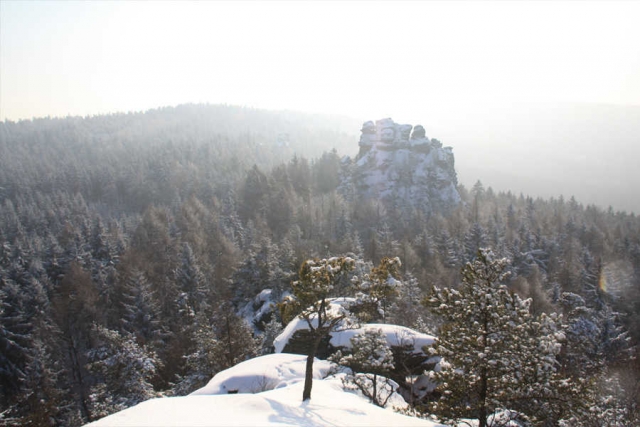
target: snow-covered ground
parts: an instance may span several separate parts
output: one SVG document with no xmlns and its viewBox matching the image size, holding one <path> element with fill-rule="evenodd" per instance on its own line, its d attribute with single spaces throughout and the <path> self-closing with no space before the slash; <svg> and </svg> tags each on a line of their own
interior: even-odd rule
<svg viewBox="0 0 640 427">
<path fill-rule="evenodd" d="M 207 395 L 226 394 L 230 392 L 245 393 L 255 393 L 284 387 L 298 382 L 304 378 L 305 370 L 306 356 L 286 353 L 281 353 L 262 356 L 245 361 L 229 369 L 222 371 L 215 375 L 205 387 L 195 391 L 190 395 Z M 332 365 L 329 361 L 315 359 L 314 364 L 314 379 L 321 379 L 327 376 Z"/>
<path fill-rule="evenodd" d="M 314 365 L 316 378 L 313 383 L 312 397 L 310 401 L 302 402 L 305 356 L 285 354 L 274 354 L 249 360 L 217 374 L 208 385 L 188 396 L 153 399 L 89 424 L 90 427 L 107 426 L 254 426 L 411 426 L 436 427 L 440 425 L 430 421 L 398 414 L 391 409 L 382 409 L 372 404 L 364 397 L 344 391 L 341 380 L 337 377 L 322 378 L 328 372 L 329 362 L 315 360 Z M 230 390 L 238 390 L 239 394 L 224 394 Z"/>
</svg>

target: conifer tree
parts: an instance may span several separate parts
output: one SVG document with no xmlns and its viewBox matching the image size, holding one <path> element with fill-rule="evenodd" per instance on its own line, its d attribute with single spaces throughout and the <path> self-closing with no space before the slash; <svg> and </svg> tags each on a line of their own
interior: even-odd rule
<svg viewBox="0 0 640 427">
<path fill-rule="evenodd" d="M 381 329 L 366 329 L 363 334 L 358 334 L 351 338 L 351 348 L 349 354 L 343 355 L 341 351 L 336 352 L 330 359 L 339 365 L 350 368 L 344 382 L 345 388 L 358 390 L 374 404 L 381 407 L 385 407 L 389 399 L 395 391 L 395 384 L 388 378 L 390 371 L 394 369 L 394 361 L 393 354 Z"/>
<path fill-rule="evenodd" d="M 420 303 L 424 296 L 423 292 L 420 288 L 418 281 L 413 275 L 407 274 L 398 289 L 398 296 L 390 307 L 390 323 L 399 325 L 419 330 L 425 324 L 426 318 L 426 309 Z"/>
<path fill-rule="evenodd" d="M 213 375 L 221 370 L 222 365 L 216 350 L 219 346 L 213 327 L 201 311 L 192 320 L 192 327 L 187 332 L 192 341 L 192 350 L 183 356 L 185 360 L 185 372 L 178 375 L 178 380 L 172 388 L 172 393 L 179 395 L 186 395 L 203 386 L 210 380 Z"/>
<path fill-rule="evenodd" d="M 154 346 L 159 345 L 163 334 L 162 327 L 160 323 L 160 309 L 153 291 L 151 285 L 142 271 L 134 269 L 126 283 L 122 294 L 123 314 L 121 322 L 123 330 L 135 336 L 139 343 Z"/>
<path fill-rule="evenodd" d="M 504 285 L 508 260 L 495 258 L 491 250 L 481 249 L 472 263 L 467 263 L 462 272 L 462 285 L 459 290 L 435 287 L 425 303 L 446 321 L 429 351 L 443 358 L 443 369 L 432 374 L 442 393 L 441 399 L 433 403 L 432 408 L 438 415 L 453 419 L 477 417 L 480 427 L 487 427 L 489 416 L 498 409 L 521 409 L 531 417 L 546 418 L 547 402 L 557 396 L 556 356 L 561 348 L 558 343 L 559 329 L 555 317 L 533 318 L 530 313 L 529 302 L 521 299 Z"/>
<path fill-rule="evenodd" d="M 311 395 L 313 376 L 313 364 L 320 342 L 339 326 L 348 317 L 346 312 L 337 313 L 330 310 L 330 297 L 335 284 L 340 276 L 354 268 L 355 262 L 351 257 L 334 257 L 329 259 L 313 260 L 307 260 L 302 263 L 299 273 L 299 280 L 292 283 L 293 298 L 282 304 L 283 320 L 288 321 L 297 316 L 305 321 L 308 327 L 312 340 L 307 357 L 305 375 L 305 380 L 303 392 L 303 401 L 309 400 Z"/>
<path fill-rule="evenodd" d="M 182 247 L 181 260 L 180 266 L 175 271 L 175 277 L 178 290 L 189 306 L 194 312 L 198 312 L 207 308 L 211 294 L 210 287 L 205 276 L 202 272 L 198 261 L 189 244 L 185 242 Z"/>
<path fill-rule="evenodd" d="M 259 342 L 253 335 L 251 328 L 246 321 L 237 315 L 231 302 L 223 302 L 217 309 L 214 315 L 212 323 L 216 338 L 216 342 L 213 351 L 218 359 L 218 363 L 220 370 L 229 368 L 243 361 L 256 356 L 259 350 Z"/>
<path fill-rule="evenodd" d="M 91 402 L 92 417 L 99 418 L 124 409 L 156 396 L 152 383 L 161 364 L 156 354 L 143 345 L 138 345 L 134 336 L 129 334 L 123 335 L 117 332 L 95 324 L 92 331 L 94 338 L 98 341 L 97 345 L 87 353 L 89 360 L 87 368 L 102 380 L 92 387 Z"/>
<path fill-rule="evenodd" d="M 380 262 L 379 266 L 373 267 L 369 273 L 365 273 L 363 277 L 358 278 L 354 278 L 355 284 L 355 288 L 359 293 L 360 299 L 356 307 L 352 307 L 352 311 L 357 311 L 359 317 L 362 321 L 367 322 L 375 321 L 381 319 L 383 323 L 387 323 L 388 311 L 398 293 L 398 289 L 402 284 L 399 279 L 399 269 L 402 263 L 398 257 L 390 258 L 385 256 Z"/>
</svg>

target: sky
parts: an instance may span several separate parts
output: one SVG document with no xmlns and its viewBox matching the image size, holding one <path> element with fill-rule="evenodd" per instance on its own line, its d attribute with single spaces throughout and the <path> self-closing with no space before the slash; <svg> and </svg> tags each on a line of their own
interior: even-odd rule
<svg viewBox="0 0 640 427">
<path fill-rule="evenodd" d="M 44 1 L 4 0 L 0 1 L 0 118 L 13 120 L 45 116 L 87 115 L 121 111 L 135 111 L 190 102 L 222 103 L 345 114 L 357 117 L 401 117 L 406 121 L 421 117 L 421 111 L 438 108 L 451 111 L 461 104 L 477 106 L 502 102 L 587 102 L 640 106 L 640 2 L 416 2 L 262 2 Z"/>
<path fill-rule="evenodd" d="M 498 190 L 522 191 L 533 196 L 577 195 L 582 201 L 640 211 L 640 201 L 630 203 L 630 183 L 640 181 L 640 174 L 629 160 L 640 156 L 640 86 L 640 1 L 572 2 L 398 1 L 232 2 L 216 1 L 54 1 L 0 0 L 0 120 L 16 120 L 47 116 L 88 115 L 145 110 L 187 103 L 222 103 L 270 109 L 285 109 L 345 115 L 365 121 L 391 117 L 398 123 L 424 124 L 428 135 L 454 147 L 459 175 L 466 186 L 479 179 Z M 599 119 L 603 107 L 617 108 L 609 123 Z M 573 105 L 594 107 L 576 121 Z M 566 163 L 544 160 L 564 152 Z M 578 147 L 582 152 L 559 150 L 558 146 Z"/>
</svg>

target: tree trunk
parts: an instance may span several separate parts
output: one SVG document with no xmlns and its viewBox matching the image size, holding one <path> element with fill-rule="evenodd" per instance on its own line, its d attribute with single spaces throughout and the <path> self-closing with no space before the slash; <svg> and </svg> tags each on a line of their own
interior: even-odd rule
<svg viewBox="0 0 640 427">
<path fill-rule="evenodd" d="M 372 389 L 373 391 L 372 395 L 371 402 L 378 406 L 383 406 L 378 402 L 377 395 L 377 374 L 374 374 L 373 377 L 373 385 Z"/>
<path fill-rule="evenodd" d="M 306 363 L 305 378 L 303 393 L 303 401 L 310 400 L 311 396 L 312 383 L 313 379 L 313 365 L 314 359 L 322 337 L 320 334 L 318 337 L 314 338 L 310 351 L 307 357 Z"/>
<path fill-rule="evenodd" d="M 479 427 L 487 427 L 487 405 L 488 383 L 487 372 L 486 368 L 483 368 L 481 374 L 481 378 L 479 410 Z"/>
<path fill-rule="evenodd" d="M 313 364 L 315 356 L 315 349 L 313 349 L 307 357 L 306 363 L 305 380 L 303 394 L 303 401 L 310 400 L 311 396 L 312 385 L 313 377 Z"/>
<path fill-rule="evenodd" d="M 488 380 L 488 373 L 486 365 L 481 368 L 479 407 L 479 427 L 487 427 L 487 416 Z M 482 351 L 485 352 L 487 346 L 489 331 L 489 318 L 490 314 L 487 312 L 483 312 L 483 328 L 484 326 L 482 345 Z M 487 286 L 490 287 L 491 283 L 487 280 Z M 483 359 L 483 365 L 485 362 Z"/>
</svg>

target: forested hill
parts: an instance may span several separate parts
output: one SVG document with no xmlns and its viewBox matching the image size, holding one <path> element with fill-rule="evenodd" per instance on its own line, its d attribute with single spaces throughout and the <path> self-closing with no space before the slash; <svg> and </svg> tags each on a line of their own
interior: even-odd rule
<svg viewBox="0 0 640 427">
<path fill-rule="evenodd" d="M 14 199 L 21 193 L 71 191 L 82 194 L 86 201 L 101 203 L 120 210 L 141 212 L 150 204 L 167 204 L 175 201 L 175 197 L 186 198 L 195 192 L 200 194 L 225 185 L 230 186 L 243 177 L 245 170 L 256 164 L 263 170 L 269 170 L 276 165 L 289 160 L 295 155 L 314 158 L 333 148 L 350 147 L 352 152 L 358 151 L 352 142 L 357 136 L 359 123 L 346 117 L 314 115 L 287 111 L 271 111 L 223 105 L 183 105 L 152 110 L 142 113 L 116 114 L 90 117 L 42 118 L 24 121 L 0 123 L 0 197 Z"/>
<path fill-rule="evenodd" d="M 424 293 L 434 286 L 458 286 L 461 268 L 483 246 L 511 260 L 509 286 L 530 299 L 534 312 L 562 312 L 561 292 L 573 292 L 584 300 L 585 325 L 596 331 L 589 356 L 625 373 L 621 386 L 626 399 L 638 399 L 638 370 L 611 341 L 626 327 L 631 337 L 628 349 L 640 341 L 640 223 L 638 216 L 581 204 L 572 198 L 543 200 L 510 193 L 497 193 L 479 183 L 472 188 L 457 187 L 462 202 L 449 212 L 428 214 L 416 208 L 387 204 L 339 191 L 349 164 L 340 156 L 357 153 L 360 124 L 343 118 L 258 110 L 228 106 L 189 105 L 141 113 L 0 123 L 0 422 L 18 425 L 80 425 L 154 396 L 186 394 L 203 385 L 215 373 L 261 353 L 269 353 L 279 318 L 266 310 L 250 327 L 243 320 L 259 292 L 269 288 L 275 301 L 288 289 L 304 259 L 349 253 L 364 262 L 377 264 L 384 255 L 401 258 L 404 278 Z M 434 318 L 415 303 L 403 322 L 409 327 L 435 330 L 437 323 L 415 325 L 416 318 Z"/>
</svg>

